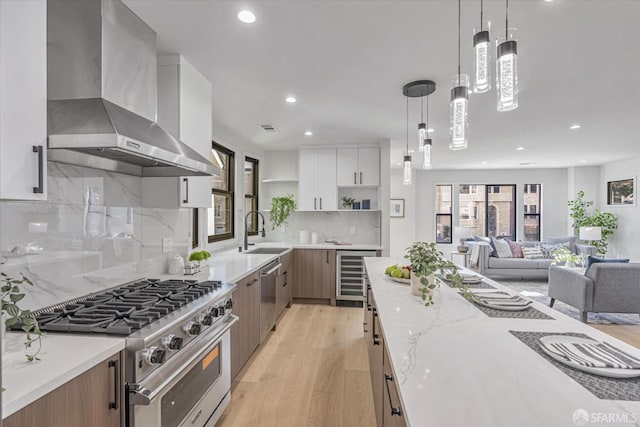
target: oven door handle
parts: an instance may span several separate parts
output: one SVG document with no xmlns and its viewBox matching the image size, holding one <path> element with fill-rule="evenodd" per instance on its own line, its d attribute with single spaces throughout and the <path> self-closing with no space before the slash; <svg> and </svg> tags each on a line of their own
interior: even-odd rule
<svg viewBox="0 0 640 427">
<path fill-rule="evenodd" d="M 216 343 L 211 345 L 207 345 L 192 355 L 184 362 L 179 363 L 180 369 L 171 369 L 169 374 L 165 377 L 158 377 L 153 375 L 141 383 L 130 383 L 128 387 L 130 395 L 129 402 L 132 405 L 139 405 L 148 406 L 156 398 L 162 395 L 165 390 L 172 385 L 199 363 L 200 358 L 214 347 L 224 334 L 230 329 L 233 324 L 239 320 L 236 315 L 230 315 L 224 326 L 218 330 L 216 334 L 201 341 L 207 343 Z M 174 361 L 175 357 L 170 360 L 170 362 Z"/>
</svg>

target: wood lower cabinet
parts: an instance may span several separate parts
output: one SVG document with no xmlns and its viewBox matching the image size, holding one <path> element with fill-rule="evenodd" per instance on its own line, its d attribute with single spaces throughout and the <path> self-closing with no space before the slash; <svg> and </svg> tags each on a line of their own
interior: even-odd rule
<svg viewBox="0 0 640 427">
<path fill-rule="evenodd" d="M 280 261 L 282 265 L 276 281 L 276 319 L 280 316 L 286 307 L 290 306 L 292 298 L 292 290 L 293 282 L 292 278 L 293 274 L 293 266 L 292 262 L 293 258 L 293 251 L 280 257 Z"/>
<path fill-rule="evenodd" d="M 309 249 L 296 249 L 294 253 L 294 280 L 292 292 L 292 296 L 297 299 L 324 300 L 335 306 L 336 292 L 336 251 L 332 249 L 331 250 Z"/>
<path fill-rule="evenodd" d="M 104 427 L 116 427 L 122 425 L 123 411 L 122 362 L 121 353 L 116 354 L 3 420 L 2 425 L 8 427 L 42 426 L 53 427 L 85 426 Z"/>
<path fill-rule="evenodd" d="M 237 375 L 246 363 L 260 342 L 260 292 L 259 273 L 255 272 L 239 281 L 236 289 L 233 294 L 234 304 L 233 313 L 239 317 L 239 321 L 234 324 L 231 328 L 231 379 L 235 379 Z"/>
<path fill-rule="evenodd" d="M 383 357 L 383 377 L 384 383 L 382 411 L 382 415 L 383 427 L 406 427 L 406 423 L 403 410 L 401 406 L 400 400 L 396 384 L 396 378 L 391 367 L 387 348 L 385 345 Z"/>
<path fill-rule="evenodd" d="M 383 362 L 384 340 L 380 331 L 380 326 L 374 301 L 371 296 L 369 302 L 371 306 L 370 314 L 368 320 L 368 331 L 367 344 L 371 379 L 375 413 L 376 415 L 377 427 L 383 427 L 383 399 L 384 385 Z"/>
</svg>

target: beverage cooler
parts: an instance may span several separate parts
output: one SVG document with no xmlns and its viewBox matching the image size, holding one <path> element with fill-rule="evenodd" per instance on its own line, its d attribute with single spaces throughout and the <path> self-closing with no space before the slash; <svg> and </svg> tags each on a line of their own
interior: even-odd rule
<svg viewBox="0 0 640 427">
<path fill-rule="evenodd" d="M 365 272 L 363 257 L 376 257 L 378 253 L 374 250 L 370 251 L 364 251 L 344 250 L 342 251 L 337 251 L 337 280 L 336 299 L 340 300 L 363 301 L 364 278 Z"/>
</svg>

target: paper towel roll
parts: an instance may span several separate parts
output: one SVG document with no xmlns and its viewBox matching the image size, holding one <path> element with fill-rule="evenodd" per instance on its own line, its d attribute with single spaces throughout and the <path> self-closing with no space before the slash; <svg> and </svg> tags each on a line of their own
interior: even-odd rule
<svg viewBox="0 0 640 427">
<path fill-rule="evenodd" d="M 308 244 L 309 242 L 309 232 L 306 230 L 301 230 L 299 234 L 299 240 L 301 244 Z"/>
</svg>

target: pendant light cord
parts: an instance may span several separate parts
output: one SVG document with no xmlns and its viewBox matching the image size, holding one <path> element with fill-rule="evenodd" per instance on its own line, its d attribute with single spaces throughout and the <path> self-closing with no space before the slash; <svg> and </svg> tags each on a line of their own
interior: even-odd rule
<svg viewBox="0 0 640 427">
<path fill-rule="evenodd" d="M 481 8 L 480 19 L 481 23 L 480 27 L 480 31 L 483 31 L 483 0 L 481 0 Z"/>
<path fill-rule="evenodd" d="M 460 76 L 461 72 L 460 61 L 461 53 L 460 55 L 461 49 L 461 41 L 460 37 L 461 21 L 461 0 L 458 0 L 458 87 L 460 84 Z"/>
<path fill-rule="evenodd" d="M 421 98 L 421 123 L 424 123 L 424 94 Z"/>
<path fill-rule="evenodd" d="M 407 95 L 406 100 L 406 154 L 408 157 L 409 153 L 408 145 L 409 137 L 409 98 Z"/>
<path fill-rule="evenodd" d="M 510 1 L 506 0 L 505 17 L 505 40 L 509 40 L 508 25 L 508 10 L 509 2 Z"/>
<path fill-rule="evenodd" d="M 429 120 L 429 105 L 428 94 L 427 97 L 427 106 L 426 110 L 427 114 L 426 115 L 427 119 L 426 124 L 426 136 L 428 140 L 429 124 L 428 126 Z"/>
</svg>

